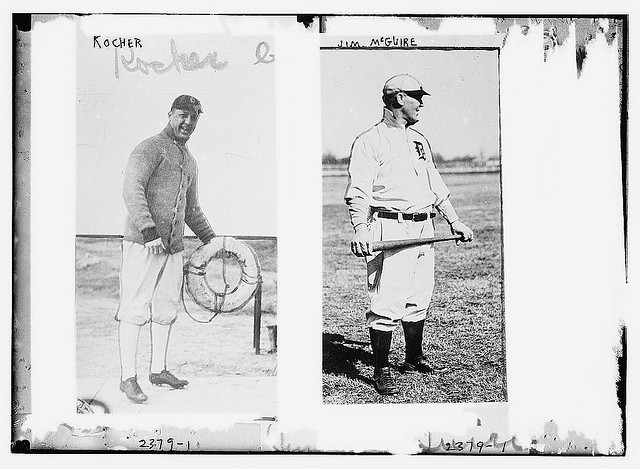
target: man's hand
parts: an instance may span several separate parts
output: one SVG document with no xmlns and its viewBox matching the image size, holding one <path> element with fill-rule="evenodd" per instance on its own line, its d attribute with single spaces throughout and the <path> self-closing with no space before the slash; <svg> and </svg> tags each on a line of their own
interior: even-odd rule
<svg viewBox="0 0 640 469">
<path fill-rule="evenodd" d="M 452 234 L 457 235 L 462 235 L 462 242 L 469 242 L 473 240 L 473 231 L 463 223 L 459 220 L 455 220 L 450 226 Z M 456 245 L 460 245 L 460 241 L 456 241 Z"/>
<path fill-rule="evenodd" d="M 356 227 L 356 231 L 351 241 L 351 250 L 356 256 L 361 257 L 367 255 L 371 255 L 371 248 L 372 242 L 371 235 L 365 224 L 361 224 Z"/>
<path fill-rule="evenodd" d="M 157 238 L 157 239 L 145 243 L 145 247 L 146 247 L 150 254 L 160 254 L 165 251 L 165 247 L 163 243 L 161 238 Z"/>
</svg>

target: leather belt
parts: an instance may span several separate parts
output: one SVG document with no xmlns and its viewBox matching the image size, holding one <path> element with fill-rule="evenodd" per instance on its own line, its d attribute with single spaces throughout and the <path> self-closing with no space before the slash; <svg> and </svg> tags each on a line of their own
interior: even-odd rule
<svg viewBox="0 0 640 469">
<path fill-rule="evenodd" d="M 424 221 L 430 218 L 434 218 L 437 215 L 433 212 L 417 213 L 408 213 L 388 211 L 374 210 L 373 213 L 378 215 L 378 217 L 383 218 L 401 220 L 408 220 L 416 222 Z"/>
</svg>

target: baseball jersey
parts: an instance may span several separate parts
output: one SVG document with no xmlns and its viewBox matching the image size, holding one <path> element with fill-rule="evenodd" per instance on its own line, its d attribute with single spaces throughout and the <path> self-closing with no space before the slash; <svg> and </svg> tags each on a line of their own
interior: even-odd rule
<svg viewBox="0 0 640 469">
<path fill-rule="evenodd" d="M 422 134 L 411 128 L 398 123 L 389 109 L 384 108 L 383 120 L 357 137 L 352 146 L 348 172 L 349 180 L 345 194 L 345 200 L 348 205 L 353 227 L 367 222 L 371 209 L 377 209 L 409 213 L 419 213 L 430 211 L 432 206 L 439 207 L 443 202 L 448 201 L 449 191 L 434 164 L 430 145 Z"/>
</svg>

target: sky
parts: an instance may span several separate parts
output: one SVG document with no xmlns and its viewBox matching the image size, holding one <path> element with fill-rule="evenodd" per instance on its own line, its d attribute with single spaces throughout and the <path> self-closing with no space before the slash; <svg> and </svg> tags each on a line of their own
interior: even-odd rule
<svg viewBox="0 0 640 469">
<path fill-rule="evenodd" d="M 382 87 L 387 79 L 397 74 L 408 73 L 417 78 L 431 95 L 425 97 L 420 121 L 413 127 L 426 136 L 435 152 L 446 158 L 467 155 L 478 155 L 482 152 L 486 156 L 497 155 L 499 150 L 498 63 L 498 52 L 481 50 L 340 50 L 321 50 L 322 116 L 322 137 L 323 153 L 330 150 L 339 158 L 348 157 L 351 145 L 355 137 L 378 122 L 382 116 Z"/>
</svg>

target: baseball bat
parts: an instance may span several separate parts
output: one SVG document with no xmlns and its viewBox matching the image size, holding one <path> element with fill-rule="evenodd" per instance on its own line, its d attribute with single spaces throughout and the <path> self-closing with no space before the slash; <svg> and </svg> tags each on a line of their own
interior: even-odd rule
<svg viewBox="0 0 640 469">
<path fill-rule="evenodd" d="M 462 235 L 452 236 L 428 238 L 418 238 L 398 240 L 374 241 L 372 244 L 372 251 L 376 252 L 377 251 L 405 248 L 421 245 L 447 241 L 462 240 Z"/>
</svg>

